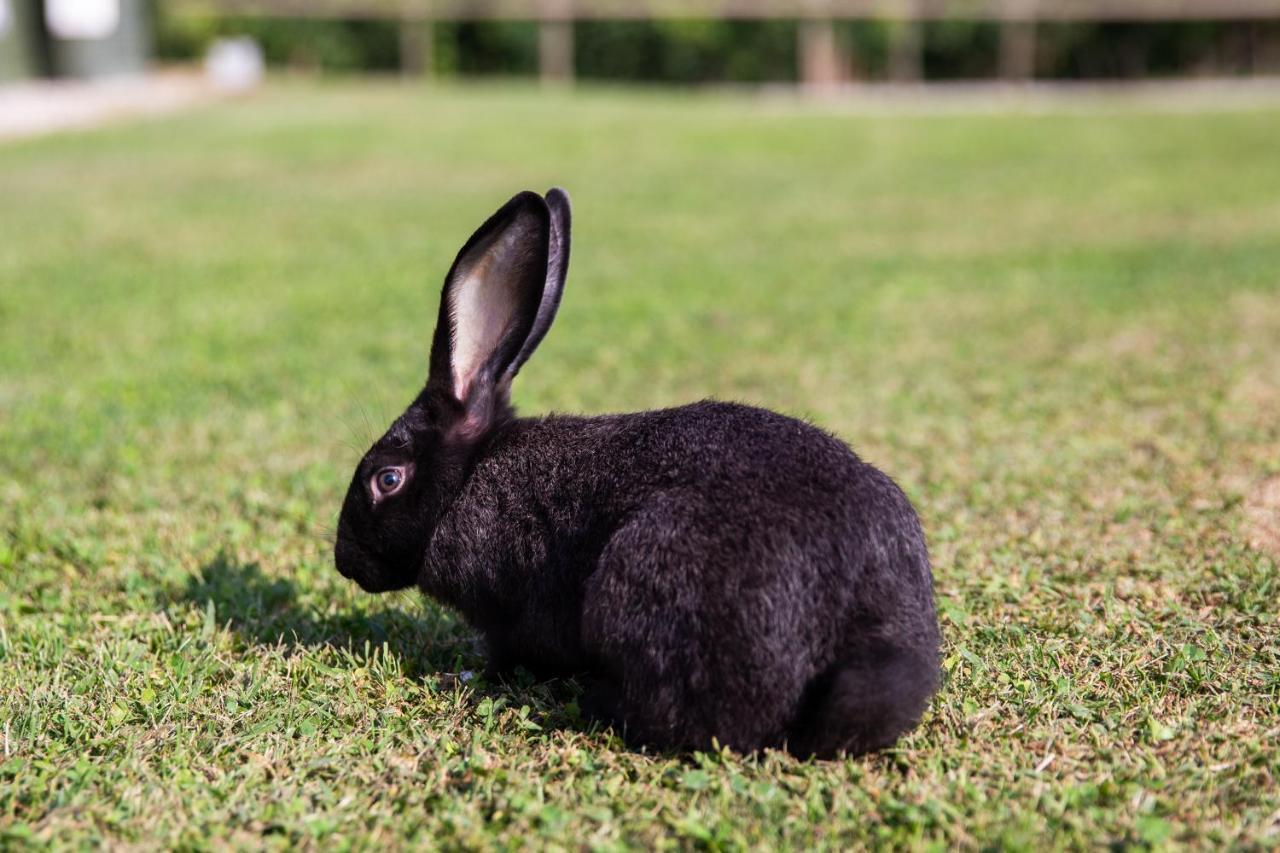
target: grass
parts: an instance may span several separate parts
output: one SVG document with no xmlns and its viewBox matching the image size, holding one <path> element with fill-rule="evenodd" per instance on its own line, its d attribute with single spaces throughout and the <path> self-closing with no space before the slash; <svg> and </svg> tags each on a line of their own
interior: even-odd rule
<svg viewBox="0 0 1280 853">
<path fill-rule="evenodd" d="M 1275 528 L 1280 527 L 1280 111 L 1158 114 L 1097 109 L 1039 115 L 858 116 L 716 96 L 280 84 L 258 97 L 163 120 L 0 146 L 0 846 L 373 846 L 1040 847 L 1280 845 L 1280 632 Z M 917 503 L 930 536 L 946 644 L 946 683 L 920 729 L 880 756 L 831 764 L 711 753 L 684 758 L 636 753 L 578 720 L 574 684 L 483 683 L 483 655 L 465 624 L 413 595 L 366 597 L 334 572 L 326 540 L 355 457 L 421 383 L 440 277 L 469 230 L 516 189 L 567 185 L 576 200 L 574 264 L 558 324 L 517 384 L 524 410 L 628 411 L 713 396 L 748 400 L 815 419 L 894 475 Z"/>
</svg>

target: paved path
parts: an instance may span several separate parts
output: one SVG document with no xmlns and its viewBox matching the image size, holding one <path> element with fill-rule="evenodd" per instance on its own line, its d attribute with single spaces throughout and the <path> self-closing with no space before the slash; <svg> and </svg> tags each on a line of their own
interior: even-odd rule
<svg viewBox="0 0 1280 853">
<path fill-rule="evenodd" d="M 217 98 L 219 94 L 205 83 L 202 76 L 195 73 L 163 72 L 99 81 L 46 80 L 0 85 L 0 140 L 36 136 L 53 132 L 97 126 L 112 121 L 131 117 L 166 114 Z"/>
</svg>

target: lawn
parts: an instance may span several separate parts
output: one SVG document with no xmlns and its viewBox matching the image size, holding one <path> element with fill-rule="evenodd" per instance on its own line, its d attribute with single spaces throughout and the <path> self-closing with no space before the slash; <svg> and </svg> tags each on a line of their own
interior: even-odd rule
<svg viewBox="0 0 1280 853">
<path fill-rule="evenodd" d="M 858 115 L 817 106 L 717 95 L 278 83 L 259 96 L 171 118 L 0 146 L 0 848 L 26 845 L 587 847 L 710 846 L 1092 847 L 1104 844 L 1280 846 L 1280 155 L 1280 109 L 1166 113 L 1098 106 L 1032 115 Z M 516 384 L 523 411 L 628 411 L 715 396 L 767 405 L 831 428 L 899 481 L 917 504 L 930 539 L 945 643 L 945 684 L 919 729 L 889 752 L 857 760 L 806 764 L 781 756 L 637 754 L 579 719 L 574 683 L 485 683 L 483 651 L 463 622 L 410 593 L 368 597 L 335 573 L 328 538 L 355 459 L 420 387 L 442 274 L 472 228 L 517 189 L 566 185 L 576 200 L 573 266 L 558 323 Z"/>
</svg>

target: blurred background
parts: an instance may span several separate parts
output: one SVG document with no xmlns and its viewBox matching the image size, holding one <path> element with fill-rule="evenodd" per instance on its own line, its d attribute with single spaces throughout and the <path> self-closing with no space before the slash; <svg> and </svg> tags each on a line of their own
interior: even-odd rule
<svg viewBox="0 0 1280 853">
<path fill-rule="evenodd" d="M 0 0 L 0 81 L 48 77 L 87 78 L 139 72 L 148 67 L 200 63 L 224 38 L 244 36 L 270 67 L 331 73 L 403 73 L 435 77 L 538 76 L 547 81 L 598 80 L 678 84 L 799 84 L 825 90 L 864 83 L 973 80 L 1066 81 L 1280 74 L 1280 3 L 1273 0 L 677 0 L 183 0 Z"/>
</svg>

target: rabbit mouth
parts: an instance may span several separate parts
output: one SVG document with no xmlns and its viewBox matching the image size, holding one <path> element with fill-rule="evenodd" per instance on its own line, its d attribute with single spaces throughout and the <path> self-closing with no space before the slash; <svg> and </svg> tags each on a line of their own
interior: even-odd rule
<svg viewBox="0 0 1280 853">
<path fill-rule="evenodd" d="M 360 548 L 347 537 L 342 536 L 341 531 L 335 544 L 334 561 L 338 572 L 345 578 L 358 581 L 363 572 L 361 568 L 368 562 Z"/>
<path fill-rule="evenodd" d="M 404 588 L 413 584 L 412 575 L 406 580 L 388 564 L 366 550 L 340 528 L 335 546 L 334 557 L 335 567 L 342 576 L 357 583 L 365 592 L 378 593 Z"/>
<path fill-rule="evenodd" d="M 335 566 L 342 576 L 356 582 L 367 591 L 379 591 L 370 587 L 378 586 L 375 579 L 382 574 L 379 570 L 378 561 L 367 554 L 361 546 L 340 530 L 335 546 L 334 558 Z"/>
</svg>

